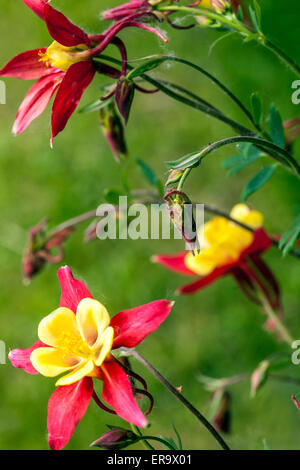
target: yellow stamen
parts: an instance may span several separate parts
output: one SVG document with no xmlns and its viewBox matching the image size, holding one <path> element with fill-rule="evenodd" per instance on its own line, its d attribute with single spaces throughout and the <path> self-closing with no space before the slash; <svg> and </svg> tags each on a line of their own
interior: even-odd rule
<svg viewBox="0 0 300 470">
<path fill-rule="evenodd" d="M 44 62 L 47 67 L 54 67 L 59 69 L 62 71 L 67 71 L 70 66 L 81 61 L 90 59 L 88 57 L 84 58 L 78 53 L 88 49 L 88 47 L 84 44 L 79 45 L 74 47 L 66 47 L 55 41 L 47 48 L 46 53 L 39 52 L 40 57 L 39 61 Z"/>
</svg>

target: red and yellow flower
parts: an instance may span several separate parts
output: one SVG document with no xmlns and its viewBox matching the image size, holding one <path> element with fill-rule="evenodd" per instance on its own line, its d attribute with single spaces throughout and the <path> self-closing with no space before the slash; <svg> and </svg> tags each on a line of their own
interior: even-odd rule
<svg viewBox="0 0 300 470">
<path fill-rule="evenodd" d="M 25 4 L 45 22 L 49 32 L 54 41 L 48 48 L 44 47 L 21 53 L 9 61 L 0 71 L 0 76 L 18 78 L 24 80 L 37 80 L 27 94 L 18 111 L 12 130 L 15 135 L 22 133 L 29 125 L 35 119 L 44 111 L 55 92 L 57 93 L 53 103 L 51 120 L 52 130 L 51 142 L 56 135 L 64 129 L 69 119 L 74 112 L 85 90 L 93 79 L 97 70 L 93 58 L 99 55 L 110 43 L 114 43 L 116 35 L 123 29 L 127 27 L 139 27 L 155 33 L 165 40 L 159 31 L 131 20 L 120 21 L 99 35 L 88 35 L 81 29 L 73 24 L 61 13 L 48 4 L 49 0 L 22 0 Z M 109 66 L 102 64 L 102 72 L 114 78 L 119 78 L 120 72 Z M 124 46 L 120 47 L 120 40 L 117 41 L 124 60 Z"/>
<path fill-rule="evenodd" d="M 92 396 L 99 405 L 99 400 L 94 392 L 93 379 L 100 379 L 103 383 L 102 398 L 123 419 L 139 427 L 145 427 L 147 420 L 136 403 L 128 376 L 120 364 L 112 354 L 112 350 L 122 347 L 134 348 L 148 335 L 158 328 L 170 313 L 173 303 L 165 300 L 161 300 L 120 312 L 111 319 L 105 307 L 92 297 L 86 285 L 81 281 L 74 279 L 70 269 L 66 266 L 57 270 L 61 288 L 60 307 L 40 321 L 38 329 L 39 340 L 31 347 L 25 350 L 19 349 L 12 350 L 9 354 L 9 359 L 15 367 L 21 368 L 30 374 L 41 374 L 47 377 L 59 377 L 56 382 L 57 389 L 50 398 L 48 406 L 48 420 L 49 444 L 52 449 L 61 449 L 67 444 L 80 420 L 84 416 Z"/>
<path fill-rule="evenodd" d="M 209 285 L 219 278 L 227 274 L 232 274 L 244 293 L 252 300 L 261 304 L 261 294 L 267 300 L 274 310 L 280 311 L 281 305 L 279 288 L 276 280 L 268 267 L 262 259 L 261 254 L 271 247 L 272 241 L 263 228 L 263 215 L 259 212 L 251 209 L 244 204 L 237 204 L 230 213 L 231 218 L 252 228 L 253 232 L 223 217 L 214 217 L 208 222 L 204 224 L 204 240 L 202 244 L 200 253 L 195 255 L 190 252 L 184 252 L 174 255 L 155 255 L 152 260 L 180 274 L 192 276 L 199 276 L 197 280 L 179 288 L 178 292 L 182 294 L 191 294 Z"/>
</svg>

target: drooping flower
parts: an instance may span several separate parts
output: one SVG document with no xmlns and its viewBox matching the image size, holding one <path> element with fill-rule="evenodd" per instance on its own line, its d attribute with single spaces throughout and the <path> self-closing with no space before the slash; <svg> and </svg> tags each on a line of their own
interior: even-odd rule
<svg viewBox="0 0 300 470">
<path fill-rule="evenodd" d="M 9 354 L 9 359 L 15 367 L 21 368 L 30 374 L 41 374 L 48 377 L 62 376 L 56 382 L 57 388 L 50 398 L 48 406 L 48 418 L 47 422 L 49 435 L 48 441 L 51 449 L 61 449 L 67 444 L 80 420 L 84 416 L 92 396 L 97 404 L 101 403 L 94 391 L 93 379 L 100 379 L 103 383 L 102 398 L 123 419 L 140 427 L 146 426 L 147 420 L 136 403 L 128 375 L 110 351 L 122 347 L 134 348 L 148 335 L 158 328 L 170 313 L 173 303 L 165 300 L 159 300 L 134 308 L 120 312 L 111 319 L 105 307 L 92 297 L 86 285 L 81 281 L 74 279 L 70 269 L 66 266 L 57 270 L 61 288 L 60 307 L 40 321 L 38 331 L 39 341 L 29 348 L 12 350 Z M 101 407 L 109 411 L 103 403 Z"/>
<path fill-rule="evenodd" d="M 51 121 L 52 127 L 52 135 L 51 142 L 56 135 L 64 129 L 69 119 L 74 112 L 85 90 L 94 78 L 96 70 L 113 78 L 119 78 L 120 72 L 112 67 L 93 61 L 109 44 L 115 43 L 117 34 L 126 27 L 137 27 L 146 29 L 157 34 L 163 39 L 165 39 L 159 32 L 152 28 L 141 25 L 132 20 L 120 21 L 99 35 L 88 35 L 81 29 L 73 24 L 61 13 L 49 5 L 47 0 L 22 0 L 30 8 L 45 22 L 49 32 L 54 41 L 48 48 L 44 47 L 22 53 L 10 60 L 0 71 L 0 76 L 18 78 L 24 80 L 37 80 L 27 94 L 18 111 L 12 130 L 15 135 L 22 133 L 29 125 L 35 119 L 44 111 L 53 95 L 57 92 L 53 105 Z M 120 49 L 120 39 L 116 44 Z"/>
<path fill-rule="evenodd" d="M 207 286 L 224 275 L 231 274 L 235 279 L 245 295 L 258 304 L 262 304 L 261 298 L 262 294 L 276 312 L 281 312 L 280 290 L 277 282 L 272 273 L 261 257 L 262 253 L 269 249 L 272 243 L 270 238 L 262 227 L 263 221 L 263 216 L 260 212 L 250 209 L 244 204 L 238 204 L 232 209 L 230 216 L 239 222 L 253 228 L 253 232 L 223 217 L 216 217 L 204 224 L 204 239 L 200 245 L 200 253 L 195 255 L 189 252 L 184 252 L 174 255 L 154 255 L 153 261 L 181 274 L 200 277 L 197 280 L 177 289 L 182 294 L 191 294 Z"/>
</svg>

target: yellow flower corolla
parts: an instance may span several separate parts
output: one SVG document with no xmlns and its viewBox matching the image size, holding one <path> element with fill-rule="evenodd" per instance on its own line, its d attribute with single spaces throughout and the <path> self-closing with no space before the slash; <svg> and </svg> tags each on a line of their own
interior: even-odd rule
<svg viewBox="0 0 300 470">
<path fill-rule="evenodd" d="M 199 6 L 202 8 L 207 8 L 211 9 L 212 7 L 211 1 L 209 0 L 202 0 Z"/>
<path fill-rule="evenodd" d="M 71 384 L 81 379 L 86 376 L 97 376 L 99 373 L 99 368 L 107 357 L 109 357 L 112 346 L 114 335 L 114 329 L 109 326 L 110 322 L 110 317 L 105 307 L 99 302 L 90 298 L 84 298 L 79 303 L 77 308 L 76 315 L 69 309 L 64 307 L 60 307 L 42 320 L 39 325 L 38 330 L 39 339 L 44 343 L 51 347 L 43 347 L 35 349 L 31 354 L 30 359 L 34 368 L 43 375 L 49 377 L 54 377 L 68 371 L 71 371 L 66 375 L 62 376 L 56 383 L 57 386 Z"/>
<path fill-rule="evenodd" d="M 253 242 L 254 236 L 251 232 L 222 217 L 216 217 L 204 224 L 204 241 L 202 244 L 200 253 L 194 256 L 192 253 L 188 253 L 185 258 L 185 263 L 188 268 L 197 274 L 202 276 L 210 274 L 215 268 L 237 260 L 242 252 Z M 245 204 L 236 204 L 233 208 L 230 214 L 231 217 L 249 226 L 254 229 L 261 227 L 263 223 L 263 216 L 260 212 L 252 210 Z"/>
<path fill-rule="evenodd" d="M 88 49 L 88 47 L 84 44 L 73 47 L 67 47 L 62 45 L 55 40 L 47 49 L 45 53 L 40 52 L 40 61 L 44 62 L 47 67 L 51 66 L 59 69 L 66 72 L 70 66 L 81 61 L 90 59 L 88 57 L 84 58 L 78 53 Z"/>
</svg>

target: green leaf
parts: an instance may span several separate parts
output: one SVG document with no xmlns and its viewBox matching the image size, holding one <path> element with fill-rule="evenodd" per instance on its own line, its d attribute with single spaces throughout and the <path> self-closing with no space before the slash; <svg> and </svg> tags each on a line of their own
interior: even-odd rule
<svg viewBox="0 0 300 470">
<path fill-rule="evenodd" d="M 97 100 L 81 108 L 78 112 L 82 114 L 87 113 L 89 113 L 97 111 L 105 107 L 109 104 L 111 103 L 112 99 L 109 99 L 104 101 L 100 99 L 97 99 Z"/>
<path fill-rule="evenodd" d="M 106 201 L 110 204 L 117 205 L 119 205 L 119 198 L 126 195 L 125 192 L 119 189 L 115 188 L 106 188 L 104 191 L 104 197 Z"/>
<path fill-rule="evenodd" d="M 183 169 L 191 167 L 195 167 L 199 165 L 201 161 L 201 152 L 193 152 L 175 161 L 169 161 L 165 163 L 170 167 L 174 169 Z"/>
<path fill-rule="evenodd" d="M 251 103 L 253 115 L 253 118 L 256 125 L 258 125 L 261 123 L 262 117 L 262 104 L 260 96 L 258 92 L 254 92 L 251 96 Z"/>
<path fill-rule="evenodd" d="M 172 426 L 177 438 L 178 444 L 177 448 L 180 450 L 182 450 L 183 449 L 182 442 L 180 435 L 173 422 L 172 421 Z"/>
<path fill-rule="evenodd" d="M 175 442 L 172 437 L 167 438 L 163 436 L 160 436 L 160 438 L 169 443 L 174 450 L 179 450 Z M 170 450 L 170 448 L 168 446 L 164 445 L 162 446 L 166 449 L 164 450 Z"/>
<path fill-rule="evenodd" d="M 244 16 L 242 6 L 239 4 L 237 12 L 237 19 L 241 22 L 243 22 Z"/>
<path fill-rule="evenodd" d="M 279 247 L 282 251 L 284 256 L 292 249 L 296 242 L 300 237 L 300 213 L 296 218 L 295 222 L 289 230 L 283 233 L 279 243 Z"/>
<path fill-rule="evenodd" d="M 259 21 L 257 17 L 256 11 L 251 7 L 253 6 L 249 6 L 249 11 L 252 23 L 257 33 L 260 33 L 260 30 Z"/>
<path fill-rule="evenodd" d="M 156 187 L 157 190 L 159 195 L 163 197 L 164 191 L 164 186 L 162 182 L 156 175 L 152 169 L 144 161 L 137 157 L 135 157 L 136 162 L 140 168 L 144 177 L 152 186 Z"/>
<path fill-rule="evenodd" d="M 135 68 L 129 72 L 126 78 L 129 79 L 133 79 L 138 77 L 156 68 L 168 59 L 168 57 L 159 56 L 155 58 L 146 62 Z"/>
<path fill-rule="evenodd" d="M 270 133 L 273 143 L 282 148 L 284 148 L 285 144 L 285 138 L 283 125 L 281 116 L 278 110 L 274 104 L 271 104 L 270 108 L 269 121 L 269 127 Z"/>
<path fill-rule="evenodd" d="M 264 450 L 271 450 L 270 447 L 269 447 L 267 442 L 265 438 L 263 438 L 263 446 Z"/>
<path fill-rule="evenodd" d="M 238 150 L 240 153 L 227 158 L 226 160 L 222 162 L 222 167 L 230 171 L 226 174 L 229 176 L 236 174 L 240 171 L 246 167 L 259 159 L 263 156 L 262 152 L 251 144 L 244 144 L 239 146 Z"/>
<path fill-rule="evenodd" d="M 276 163 L 275 165 L 269 165 L 265 167 L 261 170 L 249 181 L 245 187 L 242 192 L 241 198 L 244 203 L 249 197 L 251 195 L 265 185 L 271 178 L 275 172 L 277 168 L 277 167 Z"/>
</svg>

